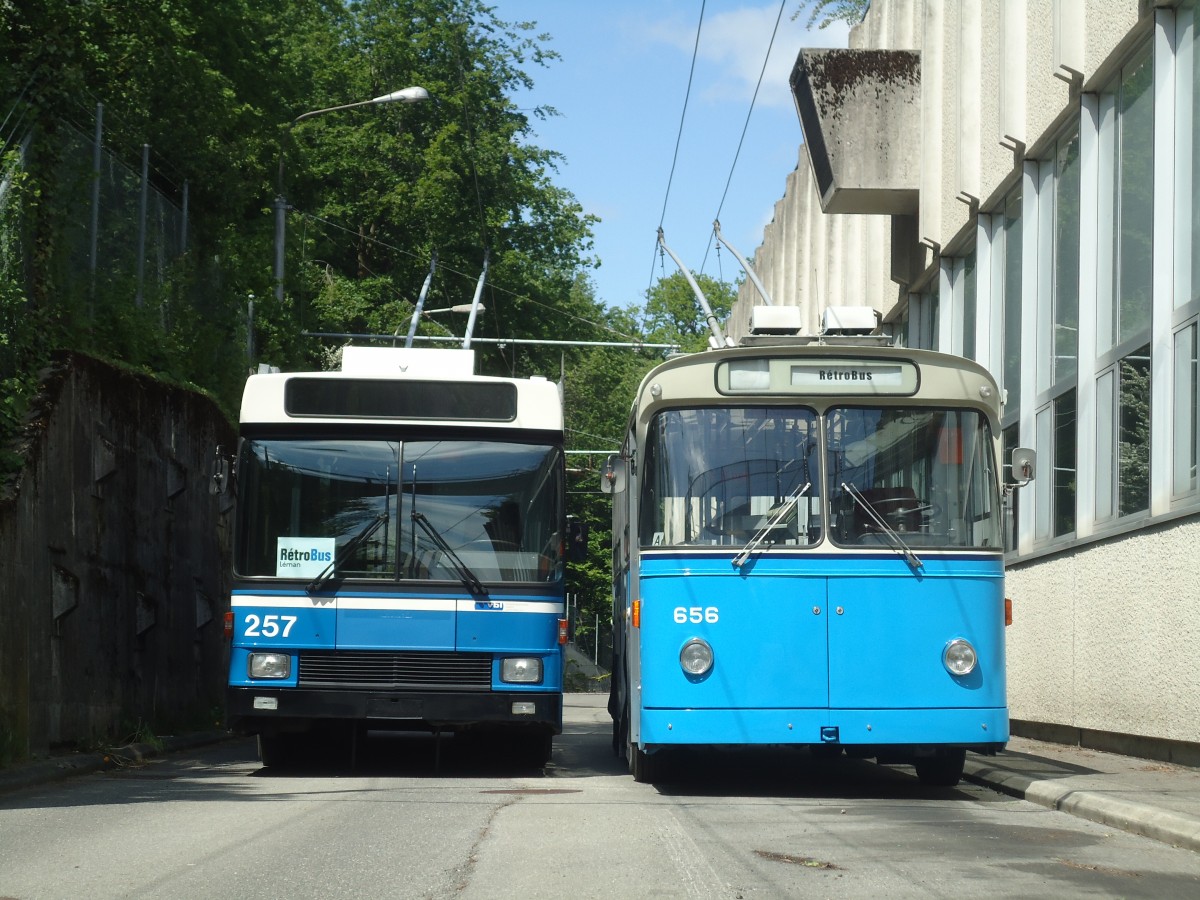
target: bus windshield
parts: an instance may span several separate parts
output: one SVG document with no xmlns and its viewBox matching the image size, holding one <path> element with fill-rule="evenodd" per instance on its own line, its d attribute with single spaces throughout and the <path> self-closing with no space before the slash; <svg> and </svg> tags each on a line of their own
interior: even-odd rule
<svg viewBox="0 0 1200 900">
<path fill-rule="evenodd" d="M 317 579 L 336 558 L 338 579 L 461 581 L 463 567 L 483 582 L 549 582 L 562 578 L 562 526 L 565 512 L 561 449 L 553 446 L 509 442 L 441 440 L 400 441 L 366 440 L 246 439 L 238 462 L 239 524 L 235 563 L 240 576 Z"/>
<path fill-rule="evenodd" d="M 642 546 L 714 545 L 742 547 L 771 522 L 771 533 L 765 536 L 765 543 L 797 546 L 817 543 L 821 535 L 818 422 L 814 412 L 803 408 L 735 407 L 665 410 L 656 416 L 648 431 L 644 455 L 641 502 L 640 538 Z M 784 513 L 776 523 L 772 514 L 777 510 Z"/>
<path fill-rule="evenodd" d="M 1001 504 L 997 493 L 993 443 L 986 417 L 974 411 L 920 408 L 837 408 L 827 413 L 829 514 L 833 541 L 842 545 L 887 544 L 897 535 L 910 547 L 1002 548 Z"/>
</svg>

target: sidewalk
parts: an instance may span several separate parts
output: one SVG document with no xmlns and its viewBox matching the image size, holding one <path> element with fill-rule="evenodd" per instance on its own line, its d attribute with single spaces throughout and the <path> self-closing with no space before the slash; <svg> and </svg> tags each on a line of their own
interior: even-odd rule
<svg viewBox="0 0 1200 900">
<path fill-rule="evenodd" d="M 1175 846 L 1200 852 L 1200 769 L 1029 739 L 1013 737 L 1004 752 L 994 757 L 968 754 L 964 778 L 998 791 L 1131 833 L 1142 835 Z"/>
<path fill-rule="evenodd" d="M 35 786 L 75 776 L 99 771 L 139 765 L 150 758 L 219 742 L 231 738 L 228 732 L 215 731 L 181 736 L 168 736 L 161 738 L 161 748 L 149 744 L 137 743 L 95 751 L 52 756 L 46 759 L 20 763 L 0 769 L 0 795 L 23 788 Z"/>
</svg>

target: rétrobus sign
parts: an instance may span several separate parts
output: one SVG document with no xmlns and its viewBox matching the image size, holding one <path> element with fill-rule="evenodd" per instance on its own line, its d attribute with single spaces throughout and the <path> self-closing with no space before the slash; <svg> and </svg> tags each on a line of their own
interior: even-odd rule
<svg viewBox="0 0 1200 900">
<path fill-rule="evenodd" d="M 916 392 L 919 380 L 917 368 L 912 362 L 889 360 L 850 360 L 831 358 L 798 362 L 794 359 L 780 358 L 744 358 L 721 363 L 717 373 L 718 389 L 723 393 L 833 394 L 908 395 Z"/>
<path fill-rule="evenodd" d="M 303 579 L 314 578 L 322 574 L 334 558 L 336 538 L 278 537 L 277 542 L 276 576 Z"/>
</svg>

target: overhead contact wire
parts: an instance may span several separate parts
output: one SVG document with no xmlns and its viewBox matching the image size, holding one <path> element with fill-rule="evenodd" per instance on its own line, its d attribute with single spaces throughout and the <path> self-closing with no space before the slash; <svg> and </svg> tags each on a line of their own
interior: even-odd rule
<svg viewBox="0 0 1200 900">
<path fill-rule="evenodd" d="M 747 133 L 749 124 L 764 77 L 787 0 L 781 0 L 776 20 L 760 72 L 735 153 L 714 220 L 719 220 L 736 168 Z M 701 265 L 702 272 L 713 242 L 706 244 L 706 250 Z M 715 236 L 715 227 L 712 235 Z"/>
<path fill-rule="evenodd" d="M 667 208 L 682 139 L 683 130 L 698 56 L 698 50 L 705 13 L 706 0 L 702 0 L 699 20 L 697 24 L 689 75 L 672 161 L 658 228 L 662 228 Z M 649 286 L 653 284 L 654 261 L 657 256 L 657 237 L 656 248 L 651 265 Z"/>
</svg>

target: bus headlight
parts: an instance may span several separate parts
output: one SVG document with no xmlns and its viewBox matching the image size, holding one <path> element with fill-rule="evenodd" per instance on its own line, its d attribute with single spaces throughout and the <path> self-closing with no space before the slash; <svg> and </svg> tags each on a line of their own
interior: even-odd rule
<svg viewBox="0 0 1200 900">
<path fill-rule="evenodd" d="M 949 642 L 943 651 L 942 658 L 944 666 L 952 675 L 960 676 L 969 675 L 977 666 L 977 655 L 974 647 L 964 639 L 958 638 Z"/>
<path fill-rule="evenodd" d="M 684 671 L 690 675 L 697 676 L 705 674 L 712 668 L 714 656 L 711 646 L 701 638 L 693 638 L 686 642 L 680 652 L 680 664 Z"/>
<path fill-rule="evenodd" d="M 290 677 L 291 659 L 290 655 L 276 652 L 257 652 L 249 654 L 248 661 L 248 676 L 253 679 L 286 679 Z"/>
<path fill-rule="evenodd" d="M 501 682 L 512 683 L 537 684 L 542 682 L 542 659 L 535 657 L 528 658 L 505 658 L 501 660 L 500 676 Z"/>
</svg>

